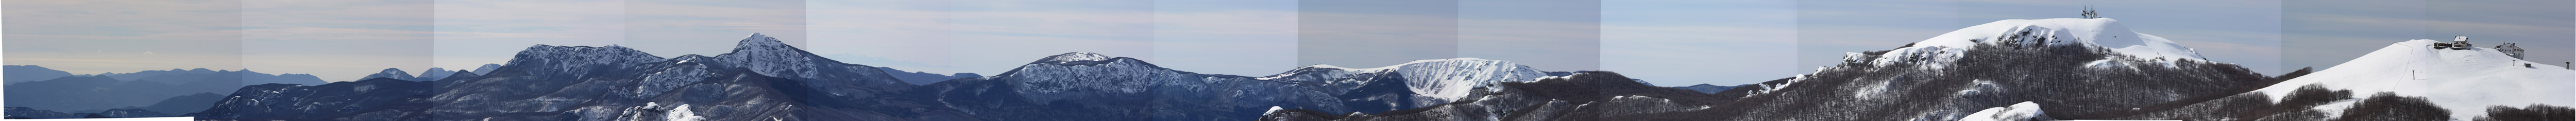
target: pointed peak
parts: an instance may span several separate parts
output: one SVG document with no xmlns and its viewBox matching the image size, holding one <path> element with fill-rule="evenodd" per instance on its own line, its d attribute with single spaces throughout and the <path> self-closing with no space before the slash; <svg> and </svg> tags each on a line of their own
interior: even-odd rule
<svg viewBox="0 0 2576 121">
<path fill-rule="evenodd" d="M 1110 60 L 1115 57 L 1094 53 L 1086 52 L 1071 52 L 1062 54 L 1050 56 L 1033 63 L 1064 63 L 1082 61 L 1103 61 Z"/>
<path fill-rule="evenodd" d="M 770 47 L 788 47 L 788 45 L 777 39 L 773 37 L 769 37 L 763 34 L 755 33 L 741 40 L 740 41 L 737 46 L 738 49 L 743 48 Z"/>
</svg>

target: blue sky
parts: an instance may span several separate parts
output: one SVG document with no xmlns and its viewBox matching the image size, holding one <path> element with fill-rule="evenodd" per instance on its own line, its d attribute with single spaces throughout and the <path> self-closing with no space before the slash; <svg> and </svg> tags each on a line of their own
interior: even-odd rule
<svg viewBox="0 0 2576 121">
<path fill-rule="evenodd" d="M 1792 76 L 1838 61 L 1842 53 L 1888 49 L 1968 26 L 2006 19 L 2070 18 L 2088 4 L 2135 30 L 2181 42 L 2213 60 L 2241 64 L 2260 73 L 2276 74 L 2301 67 L 2329 67 L 2391 42 L 2468 35 L 2483 42 L 2522 42 L 2538 62 L 2570 61 L 2576 38 L 2576 3 L 2546 0 L 2431 2 L 2416 0 L 2325 1 L 2321 0 L 2169 0 L 2165 1 L 2053 0 L 1491 0 L 1462 1 L 1284 0 L 1120 0 L 1096 1 L 1002 0 L 894 0 L 715 2 L 663 0 L 534 0 L 342 1 L 94 0 L 90 1 L 7 1 L 7 65 L 40 65 L 83 74 L 179 68 L 250 69 L 272 73 L 310 73 L 334 81 L 347 81 L 386 67 L 417 71 L 430 67 L 465 69 L 503 61 L 530 45 L 629 46 L 664 57 L 722 54 L 746 34 L 764 33 L 826 57 L 851 63 L 937 73 L 999 73 L 1045 56 L 1071 52 L 1091 52 L 1142 59 L 1169 68 L 1202 73 L 1262 76 L 1314 64 L 1367 68 L 1425 59 L 1468 57 L 1513 61 L 1550 71 L 1611 70 L 1664 86 L 1745 84 Z"/>
</svg>

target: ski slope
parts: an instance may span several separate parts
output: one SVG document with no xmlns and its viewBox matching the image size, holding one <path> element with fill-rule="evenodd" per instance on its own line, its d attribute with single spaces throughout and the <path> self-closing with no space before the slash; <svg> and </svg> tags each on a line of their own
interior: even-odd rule
<svg viewBox="0 0 2576 121">
<path fill-rule="evenodd" d="M 2316 84 L 2331 89 L 2352 90 L 2354 99 L 2319 107 L 2321 111 L 2338 112 L 2343 109 L 2333 107 L 2348 107 L 2352 101 L 2366 98 L 2372 94 L 2389 92 L 2404 96 L 2425 98 L 2433 103 L 2450 111 L 2453 118 L 2466 119 L 2484 115 L 2489 106 L 2502 106 L 2521 107 L 2533 104 L 2568 106 L 2576 102 L 2576 95 L 2568 94 L 2575 91 L 2576 72 L 2560 67 L 2534 63 L 2510 57 L 2490 48 L 2476 48 L 2468 50 L 2433 49 L 2429 46 L 2440 41 L 2419 39 L 2394 44 L 2334 67 L 2260 89 L 2255 92 L 2269 95 L 2276 103 L 2290 92 L 2305 85 Z M 2527 62 L 2533 67 L 2524 67 Z"/>
</svg>

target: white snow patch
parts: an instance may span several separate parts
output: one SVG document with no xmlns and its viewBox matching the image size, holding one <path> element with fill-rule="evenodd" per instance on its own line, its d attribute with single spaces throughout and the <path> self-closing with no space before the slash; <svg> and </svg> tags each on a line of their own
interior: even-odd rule
<svg viewBox="0 0 2576 121">
<path fill-rule="evenodd" d="M 2348 99 L 2320 105 L 2310 108 L 2325 114 L 2343 114 L 2343 111 L 2350 108 L 2360 101 L 2360 99 Z M 2333 119 L 2342 115 L 2325 115 L 2325 118 L 2321 119 Z"/>
<path fill-rule="evenodd" d="M 1102 61 L 1107 60 L 1114 57 L 1099 54 L 1095 53 L 1085 52 L 1073 52 L 1052 56 L 1049 58 L 1043 59 L 1044 62 L 1061 63 L 1079 61 Z"/>
<path fill-rule="evenodd" d="M 1779 84 L 1758 84 L 1759 88 L 1756 90 L 1749 91 L 1746 97 L 1749 97 L 1761 94 L 1765 94 L 1774 91 L 1796 84 L 1796 83 L 1807 79 L 1813 75 L 1803 74 L 1793 76 L 1793 78 L 1783 83 Z"/>
<path fill-rule="evenodd" d="M 1277 111 L 1282 110 L 1282 108 L 1278 106 L 1272 106 L 1274 107 L 1270 107 L 1268 110 L 1263 113 L 1262 114 L 1266 115 L 1274 113 Z"/>
<path fill-rule="evenodd" d="M 1895 81 L 1879 81 L 1880 83 L 1869 85 L 1865 85 L 1864 89 L 1852 90 L 1854 98 L 1863 99 L 1874 99 L 1872 98 L 1879 95 L 1883 92 L 1885 92 L 1889 84 Z"/>
<path fill-rule="evenodd" d="M 1999 107 L 1982 110 L 1968 115 L 1964 118 L 1957 121 L 2029 121 L 2035 118 L 2044 118 L 2044 113 L 2037 104 L 2030 102 L 2022 102 L 2005 107 Z"/>
<path fill-rule="evenodd" d="M 682 104 L 677 107 L 673 109 L 668 113 L 666 113 L 664 117 L 664 121 L 696 121 L 705 120 L 705 117 L 699 116 L 694 114 L 694 112 L 690 110 L 690 105 L 686 104 Z"/>
</svg>

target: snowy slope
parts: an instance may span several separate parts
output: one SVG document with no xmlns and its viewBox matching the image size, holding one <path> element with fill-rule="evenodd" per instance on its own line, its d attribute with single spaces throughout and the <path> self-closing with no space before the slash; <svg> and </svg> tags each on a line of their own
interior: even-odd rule
<svg viewBox="0 0 2576 121">
<path fill-rule="evenodd" d="M 1419 60 L 1402 64 L 1375 68 L 1349 68 L 1319 64 L 1301 68 L 1294 71 L 1258 78 L 1262 80 L 1277 80 L 1284 78 L 1299 76 L 1330 75 L 1366 75 L 1401 74 L 1408 88 L 1417 95 L 1427 97 L 1427 100 L 1421 100 L 1416 103 L 1429 104 L 1447 103 L 1467 96 L 1470 90 L 1476 87 L 1502 82 L 1527 81 L 1547 76 L 1546 72 L 1508 61 L 1492 60 L 1473 58 L 1454 58 L 1452 59 L 1441 59 Z M 1336 84 L 1366 84 L 1368 80 L 1334 80 L 1325 82 Z M 1326 79 L 1349 79 L 1349 77 L 1322 77 Z"/>
<path fill-rule="evenodd" d="M 2464 119 L 2484 115 L 2488 106 L 2521 106 L 2533 104 L 2542 104 L 2564 106 L 2576 103 L 2576 96 L 2568 96 L 2566 92 L 2576 92 L 2576 87 L 2567 79 L 2576 78 L 2576 72 L 2559 67 L 2533 63 L 2533 68 L 2526 68 L 2520 63 L 2532 63 L 2509 57 L 2488 48 L 2478 48 L 2467 50 L 2432 49 L 2428 46 L 2441 41 L 2420 39 L 2392 44 L 2381 49 L 2331 68 L 2264 88 L 2256 92 L 2271 96 L 2277 102 L 2293 90 L 2306 85 L 2315 84 L 2331 89 L 2351 90 L 2356 93 L 2392 92 L 2402 96 L 2423 97 L 2435 104 L 2451 111 L 2452 117 Z M 2364 98 L 2369 95 L 2352 95 L 2356 99 Z"/>
<path fill-rule="evenodd" d="M 2196 51 L 2164 38 L 2133 32 L 2114 19 L 2106 18 L 2081 19 L 2073 18 L 2057 18 L 2032 20 L 2022 19 L 2003 20 L 1964 28 L 1915 43 L 1911 46 L 1896 49 L 1878 57 L 1884 57 L 1870 63 L 1885 65 L 1889 63 L 1927 63 L 1932 68 L 1954 60 L 1962 53 L 1978 44 L 2014 45 L 2027 46 L 2087 46 L 2100 47 L 2132 57 L 2155 59 L 2163 61 L 2178 59 L 2205 61 Z M 1998 40 L 2025 40 L 2023 41 L 1996 41 Z"/>
</svg>

